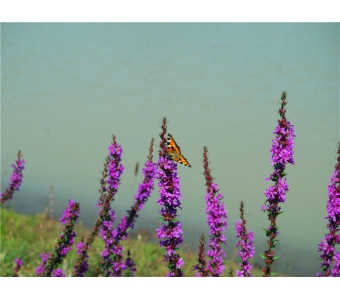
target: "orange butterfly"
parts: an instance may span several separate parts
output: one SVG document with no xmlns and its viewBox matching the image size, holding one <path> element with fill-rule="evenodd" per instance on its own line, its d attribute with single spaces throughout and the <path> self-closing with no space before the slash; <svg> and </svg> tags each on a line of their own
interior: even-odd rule
<svg viewBox="0 0 340 300">
<path fill-rule="evenodd" d="M 167 144 L 167 150 L 168 158 L 172 160 L 182 164 L 186 166 L 191 167 L 191 166 L 184 156 L 181 153 L 180 148 L 177 144 L 173 138 L 171 134 L 168 133 Z"/>
</svg>

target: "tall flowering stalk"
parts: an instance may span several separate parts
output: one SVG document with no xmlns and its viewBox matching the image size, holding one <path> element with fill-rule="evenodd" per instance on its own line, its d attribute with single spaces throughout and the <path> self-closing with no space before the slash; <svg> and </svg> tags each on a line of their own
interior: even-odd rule
<svg viewBox="0 0 340 300">
<path fill-rule="evenodd" d="M 240 248 L 238 253 L 241 259 L 241 270 L 236 270 L 236 276 L 241 277 L 252 277 L 251 272 L 252 266 L 248 260 L 253 257 L 255 253 L 253 244 L 254 240 L 254 235 L 252 231 L 247 232 L 246 227 L 246 221 L 244 217 L 244 203 L 245 202 L 241 201 L 240 206 L 240 216 L 241 220 L 236 220 L 235 224 L 236 236 L 239 239 L 235 246 Z"/>
<path fill-rule="evenodd" d="M 72 246 L 76 235 L 74 231 L 74 225 L 78 218 L 80 209 L 79 204 L 70 198 L 67 209 L 63 212 L 63 216 L 60 220 L 61 223 L 65 224 L 65 228 L 61 233 L 53 252 L 46 254 L 41 254 L 42 263 L 36 270 L 37 275 L 43 277 L 56 276 L 60 277 L 60 271 L 55 271 L 58 264 L 60 264 L 70 250 L 72 250 Z"/>
<path fill-rule="evenodd" d="M 273 144 L 270 150 L 272 154 L 271 159 L 271 163 L 274 169 L 274 171 L 266 181 L 272 180 L 275 183 L 263 192 L 267 199 L 262 207 L 261 206 L 262 211 L 267 212 L 270 223 L 269 227 L 264 231 L 268 239 L 267 244 L 269 245 L 262 256 L 266 266 L 262 268 L 264 277 L 269 277 L 273 269 L 271 266 L 276 257 L 273 249 L 276 245 L 276 238 L 279 233 L 276 223 L 277 216 L 282 213 L 281 210 L 280 204 L 286 202 L 286 193 L 288 190 L 288 185 L 285 178 L 286 174 L 285 169 L 287 163 L 294 164 L 293 154 L 294 138 L 295 137 L 293 125 L 286 119 L 285 115 L 286 111 L 285 107 L 287 103 L 286 99 L 287 93 L 283 91 L 281 98 L 281 107 L 279 110 L 280 118 L 276 128 L 273 133 L 277 136 L 272 140 Z"/>
<path fill-rule="evenodd" d="M 177 175 L 177 164 L 168 158 L 167 151 L 167 143 L 165 136 L 167 131 L 166 128 L 167 122 L 166 118 L 163 118 L 162 123 L 162 131 L 160 135 L 161 140 L 160 145 L 157 176 L 160 196 L 159 200 L 157 202 L 161 207 L 160 213 L 163 221 L 168 223 L 162 223 L 161 228 L 157 229 L 157 236 L 160 240 L 160 247 L 165 249 L 167 253 L 164 257 L 164 261 L 168 263 L 168 277 L 181 277 L 185 275 L 182 269 L 184 261 L 176 251 L 178 247 L 183 241 L 182 234 L 183 233 L 181 224 L 177 219 L 177 209 L 182 207 L 180 200 L 181 196 L 179 178 Z"/>
<path fill-rule="evenodd" d="M 101 273 L 105 276 L 114 276 L 115 271 L 125 267 L 123 262 L 115 262 L 115 256 L 120 254 L 123 248 L 119 245 L 115 246 L 115 238 L 113 230 L 113 224 L 115 220 L 115 215 L 109 203 L 112 202 L 120 184 L 121 176 L 124 170 L 124 167 L 121 162 L 122 148 L 120 144 L 116 142 L 116 137 L 113 135 L 113 140 L 108 148 L 109 152 L 106 165 L 107 167 L 107 176 L 102 187 L 102 195 L 98 201 L 97 205 L 101 207 L 100 215 L 101 221 L 101 226 L 99 236 L 103 238 L 105 245 L 104 251 L 100 253 L 103 259 L 100 262 L 100 268 L 96 270 L 96 277 Z"/>
<path fill-rule="evenodd" d="M 14 191 L 19 191 L 20 186 L 22 182 L 23 175 L 22 171 L 26 168 L 24 166 L 26 162 L 22 157 L 21 152 L 19 149 L 17 156 L 19 158 L 15 161 L 16 165 L 13 164 L 11 167 L 14 169 L 11 176 L 10 180 L 8 184 L 8 187 L 4 193 L 1 192 L 1 207 L 9 200 L 13 198 Z"/>
<path fill-rule="evenodd" d="M 324 218 L 328 221 L 327 227 L 329 231 L 321 241 L 318 246 L 318 250 L 320 253 L 319 257 L 322 261 L 319 268 L 322 268 L 322 272 L 317 274 L 317 276 L 322 277 L 340 277 L 340 251 L 335 250 L 336 245 L 340 245 L 340 142 L 338 148 L 337 155 L 338 153 L 337 162 L 334 172 L 330 178 L 330 182 L 328 186 L 328 193 L 327 210 L 328 216 Z"/>
<path fill-rule="evenodd" d="M 226 244 L 226 236 L 222 233 L 228 228 L 227 219 L 227 212 L 222 201 L 223 195 L 219 193 L 219 189 L 218 185 L 214 182 L 210 172 L 208 157 L 208 152 L 207 147 L 204 147 L 203 153 L 204 173 L 206 181 L 207 191 L 205 196 L 206 206 L 207 223 L 209 227 L 209 237 L 210 235 L 209 246 L 210 248 L 207 252 L 207 256 L 211 258 L 208 263 L 208 268 L 210 272 L 211 276 L 217 277 L 222 275 L 224 271 L 225 267 L 224 265 L 223 256 L 227 256 L 220 244 Z"/>
<path fill-rule="evenodd" d="M 196 275 L 196 277 L 206 277 L 211 276 L 211 274 L 206 262 L 204 244 L 205 244 L 204 235 L 202 234 L 199 241 L 199 253 L 197 261 L 198 261 L 198 264 L 193 267 L 194 270 L 197 270 Z"/>
<path fill-rule="evenodd" d="M 113 232 L 114 239 L 115 239 L 114 243 L 115 247 L 122 247 L 119 244 L 121 240 L 125 240 L 128 236 L 128 230 L 133 229 L 135 221 L 138 216 L 138 212 L 143 209 L 154 188 L 154 181 L 156 174 L 157 170 L 157 166 L 152 160 L 153 145 L 154 139 L 152 139 L 149 150 L 149 154 L 147 160 L 143 169 L 144 178 L 143 182 L 139 184 L 137 193 L 134 197 L 135 201 L 132 207 L 127 211 L 128 215 L 123 217 L 117 227 Z M 119 277 L 123 275 L 123 270 L 127 268 L 131 270 L 131 277 L 136 270 L 133 260 L 129 257 L 126 262 L 122 264 L 123 256 L 123 252 L 121 251 L 115 256 L 114 261 L 117 266 L 114 270 L 114 275 Z"/>
</svg>

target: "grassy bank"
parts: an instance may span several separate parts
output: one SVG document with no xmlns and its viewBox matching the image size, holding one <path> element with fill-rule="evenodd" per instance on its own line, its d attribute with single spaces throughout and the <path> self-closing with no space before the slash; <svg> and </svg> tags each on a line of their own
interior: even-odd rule
<svg viewBox="0 0 340 300">
<path fill-rule="evenodd" d="M 36 276 L 35 272 L 35 268 L 39 266 L 41 262 L 40 253 L 51 252 L 63 227 L 58 220 L 50 219 L 45 214 L 30 216 L 16 213 L 9 209 L 1 208 L 1 254 L 0 258 L 1 268 L 1 277 L 12 276 L 15 258 L 20 257 L 24 264 L 19 272 L 19 276 Z M 147 237 L 142 234 L 139 239 L 128 239 L 122 243 L 125 256 L 130 249 L 132 259 L 136 262 L 137 268 L 136 277 L 165 277 L 168 271 L 166 264 L 163 261 L 164 250 L 160 249 L 158 243 L 147 241 Z M 97 236 L 89 252 L 89 271 L 85 276 L 93 276 L 95 270 L 101 257 L 99 252 L 103 251 L 104 245 L 101 239 Z M 193 253 L 189 248 L 184 245 L 179 252 L 185 263 L 183 270 L 186 276 L 194 276 L 195 272 L 191 267 L 197 264 L 197 252 Z M 71 276 L 72 268 L 76 258 L 75 245 L 72 250 L 68 254 L 61 267 L 67 276 Z M 81 236 L 87 237 L 89 233 L 89 229 L 83 228 L 80 223 L 75 229 L 77 235 L 74 245 L 79 242 Z M 228 276 L 229 267 L 238 268 L 238 264 L 232 260 L 227 261 L 224 276 Z M 262 276 L 262 271 L 258 269 L 253 269 L 251 273 L 255 276 Z"/>
</svg>

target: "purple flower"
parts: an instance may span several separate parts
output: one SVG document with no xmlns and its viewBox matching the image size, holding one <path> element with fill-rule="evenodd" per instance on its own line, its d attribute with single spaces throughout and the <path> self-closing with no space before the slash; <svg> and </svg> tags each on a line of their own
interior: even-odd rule
<svg viewBox="0 0 340 300">
<path fill-rule="evenodd" d="M 22 182 L 23 175 L 22 171 L 26 168 L 24 166 L 26 162 L 25 160 L 21 158 L 21 153 L 19 149 L 17 156 L 18 158 L 16 161 L 16 165 L 13 164 L 11 167 L 14 169 L 11 176 L 10 180 L 8 184 L 8 187 L 4 193 L 1 192 L 1 206 L 13 197 L 14 191 L 19 191 L 20 186 Z"/>
<path fill-rule="evenodd" d="M 120 183 L 121 176 L 124 170 L 124 167 L 121 162 L 122 158 L 122 154 L 123 150 L 120 144 L 116 142 L 116 137 L 113 135 L 112 141 L 109 147 L 108 146 L 109 153 L 104 166 L 103 179 L 101 183 L 102 186 L 101 191 L 102 195 L 98 201 L 97 206 L 102 206 L 105 202 L 114 200 L 114 196 L 116 193 L 121 182 Z"/>
<path fill-rule="evenodd" d="M 19 258 L 16 258 L 14 261 L 17 266 L 21 267 L 23 265 L 23 261 Z"/>
<path fill-rule="evenodd" d="M 330 276 L 335 277 L 340 277 L 340 252 L 335 252 L 335 253 L 333 257 L 334 262 L 334 266 L 332 270 L 332 275 Z"/>
<path fill-rule="evenodd" d="M 41 254 L 42 263 L 36 270 L 37 276 L 53 276 L 52 272 L 56 269 L 57 265 L 60 264 L 70 250 L 72 250 L 72 246 L 76 235 L 73 230 L 74 229 L 74 225 L 77 220 L 79 216 L 79 204 L 72 199 L 70 199 L 67 207 L 63 214 L 62 218 L 60 220 L 65 226 L 64 230 L 61 233 L 53 252 L 50 254 Z"/>
<path fill-rule="evenodd" d="M 109 155 L 110 159 L 108 165 L 108 172 L 107 183 L 110 191 L 113 193 L 117 192 L 118 187 L 120 184 L 120 177 L 124 170 L 124 166 L 119 162 L 121 162 L 122 148 L 120 144 L 114 142 L 109 146 L 108 151 L 109 149 Z"/>
<path fill-rule="evenodd" d="M 210 249 L 206 253 L 208 257 L 210 257 L 207 268 L 212 276 L 216 277 L 222 275 L 225 268 L 223 258 L 227 256 L 220 244 L 226 244 L 226 236 L 222 233 L 228 228 L 227 219 L 227 212 L 222 201 L 223 195 L 219 192 L 219 188 L 217 184 L 213 182 L 209 167 L 207 147 L 204 147 L 203 154 L 204 170 L 205 180 L 206 178 L 207 194 L 205 195 L 206 207 L 207 223 L 209 227 L 209 237 L 210 235 L 209 245 Z M 207 272 L 203 273 L 198 264 L 195 268 L 199 271 L 200 275 L 197 272 L 196 276 L 207 276 Z"/>
<path fill-rule="evenodd" d="M 76 250 L 78 257 L 77 263 L 74 265 L 73 272 L 73 276 L 83 277 L 88 270 L 88 263 L 87 259 L 89 258 L 87 251 L 90 249 L 90 245 L 88 243 L 84 243 L 84 238 L 82 238 L 82 239 L 76 246 Z"/>
<path fill-rule="evenodd" d="M 48 253 L 41 253 L 40 256 L 42 260 L 42 262 L 39 267 L 36 268 L 36 274 L 39 276 L 41 276 L 45 270 L 44 266 L 46 262 L 50 256 L 50 254 Z"/>
<path fill-rule="evenodd" d="M 57 270 L 53 270 L 52 273 L 52 277 L 66 277 L 61 269 L 55 269 Z"/>
<path fill-rule="evenodd" d="M 340 277 L 340 265 L 339 260 L 340 256 L 339 252 L 335 251 L 335 247 L 340 244 L 340 176 L 340 142 L 338 148 L 338 162 L 332 175 L 330 178 L 330 182 L 328 186 L 328 193 L 327 210 L 328 216 L 324 218 L 328 221 L 327 227 L 329 231 L 321 241 L 318 246 L 318 252 L 320 252 L 319 258 L 323 259 L 319 267 L 322 268 L 322 272 L 317 274 L 317 276 L 324 277 L 332 276 L 336 277 Z"/>
<path fill-rule="evenodd" d="M 60 220 L 61 223 L 65 225 L 67 225 L 69 221 L 69 220 L 74 219 L 72 218 L 78 219 L 79 215 L 79 210 L 76 210 L 75 212 L 74 207 L 75 202 L 72 198 L 71 200 L 70 198 L 68 206 L 63 212 L 63 214 Z"/>
<path fill-rule="evenodd" d="M 281 117 L 273 133 L 277 136 L 272 141 L 271 154 L 272 152 L 271 163 L 274 168 L 274 171 L 266 181 L 271 180 L 275 183 L 263 192 L 267 199 L 264 205 L 261 206 L 261 210 L 267 213 L 270 221 L 270 225 L 265 232 L 266 236 L 270 239 L 267 241 L 268 247 L 264 252 L 263 258 L 266 266 L 263 268 L 263 272 L 266 277 L 271 275 L 272 268 L 271 266 L 274 260 L 274 250 L 276 238 L 279 233 L 276 223 L 276 218 L 281 212 L 280 203 L 285 203 L 286 199 L 286 193 L 289 189 L 285 177 L 285 166 L 289 163 L 294 165 L 293 150 L 295 134 L 294 133 L 294 126 L 285 118 L 286 109 L 284 108 L 287 103 L 286 100 L 287 93 L 283 91 L 281 99 L 281 108 L 278 110 Z"/>
<path fill-rule="evenodd" d="M 252 231 L 247 232 L 245 225 L 246 225 L 246 221 L 244 217 L 244 204 L 241 200 L 240 207 L 240 213 L 241 221 L 237 220 L 235 223 L 236 237 L 240 238 L 235 246 L 240 248 L 238 253 L 241 259 L 241 270 L 236 270 L 236 276 L 241 277 L 249 277 L 253 276 L 250 273 L 252 266 L 249 261 L 253 257 L 255 253 L 253 244 L 254 240 L 254 235 Z"/>
<path fill-rule="evenodd" d="M 19 258 L 17 258 L 14 260 L 15 266 L 13 270 L 14 272 L 13 277 L 18 277 L 18 273 L 23 264 L 23 261 Z"/>
<path fill-rule="evenodd" d="M 278 164 L 287 164 L 289 163 L 294 165 L 295 163 L 293 157 L 294 152 L 293 151 L 294 142 L 293 138 L 295 137 L 294 132 L 293 126 L 288 121 L 286 124 L 282 123 L 277 124 L 277 126 L 273 133 L 277 135 L 277 139 L 273 139 L 273 144 L 271 150 L 272 155 L 271 160 L 272 165 Z M 284 141 L 284 143 L 281 142 Z"/>
<path fill-rule="evenodd" d="M 167 147 L 165 135 L 166 133 L 166 118 L 163 118 L 162 125 L 162 129 L 159 155 L 157 176 L 160 196 L 159 200 L 157 202 L 161 207 L 160 213 L 163 219 L 167 224 L 162 223 L 161 228 L 157 229 L 157 236 L 160 240 L 160 247 L 165 249 L 167 253 L 164 257 L 164 261 L 168 262 L 168 266 L 169 270 L 168 275 L 170 277 L 181 277 L 185 275 L 181 267 L 185 264 L 183 260 L 176 251 L 179 245 L 183 242 L 181 224 L 177 219 L 177 209 L 182 207 L 180 200 L 181 196 L 179 178 L 177 175 L 177 164 L 168 158 L 167 151 Z"/>
</svg>

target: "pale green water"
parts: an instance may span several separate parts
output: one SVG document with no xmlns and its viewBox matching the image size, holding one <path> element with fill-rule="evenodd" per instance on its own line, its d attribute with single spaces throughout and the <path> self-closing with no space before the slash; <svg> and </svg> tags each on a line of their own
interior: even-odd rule
<svg viewBox="0 0 340 300">
<path fill-rule="evenodd" d="M 142 174 L 134 179 L 135 163 L 144 164 L 151 138 L 155 138 L 154 156 L 157 161 L 159 123 L 164 115 L 169 119 L 168 131 L 173 135 L 192 168 L 178 167 L 183 197 L 179 220 L 183 223 L 184 240 L 195 249 L 200 233 L 206 233 L 202 152 L 203 146 L 208 146 L 213 176 L 225 197 L 224 201 L 228 210 L 227 251 L 229 258 L 234 249 L 235 239 L 234 222 L 239 218 L 238 203 L 245 200 L 248 225 L 255 233 L 256 252 L 264 251 L 265 237 L 262 230 L 270 224 L 260 207 L 265 201 L 263 193 L 268 184 L 264 179 L 271 173 L 269 149 L 278 117 L 280 94 L 285 89 L 288 93 L 287 119 L 296 126 L 295 166 L 289 166 L 287 180 L 291 187 L 278 222 L 281 232 L 277 253 L 281 257 L 274 266 L 275 270 L 301 276 L 314 276 L 319 269 L 317 246 L 325 232 L 325 223 L 328 178 L 334 169 L 337 143 L 339 139 L 339 24 L 189 24 L 1 24 L 1 64 L 2 80 L 1 103 L 1 188 L 5 189 L 11 173 L 11 167 L 19 148 L 27 162 L 22 186 L 12 202 L 17 211 L 32 213 L 44 211 L 48 204 L 49 184 L 54 184 L 55 217 L 60 217 L 70 197 L 81 203 L 81 218 L 85 225 L 91 226 L 97 216 L 98 209 L 94 208 L 98 195 L 100 172 L 113 133 L 123 148 L 123 163 L 126 169 L 113 207 L 119 219 L 131 205 L 137 183 L 142 180 Z M 136 229 L 143 227 L 153 231 L 158 225 L 157 187 L 136 224 Z M 257 252 L 255 261 L 262 263 Z"/>
</svg>

